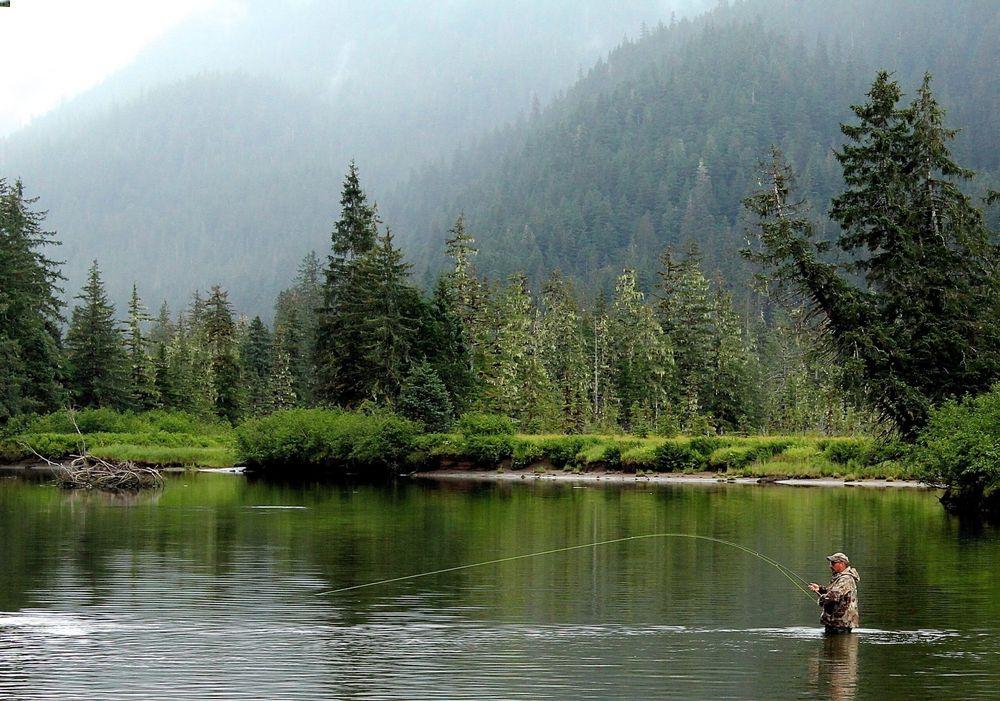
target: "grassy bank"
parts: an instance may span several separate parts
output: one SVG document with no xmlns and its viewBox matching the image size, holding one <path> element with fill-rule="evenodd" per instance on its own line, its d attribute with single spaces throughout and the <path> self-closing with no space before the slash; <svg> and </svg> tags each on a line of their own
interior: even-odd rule
<svg viewBox="0 0 1000 701">
<path fill-rule="evenodd" d="M 176 412 L 119 413 L 107 410 L 84 410 L 73 415 L 90 453 L 109 460 L 130 460 L 147 465 L 221 467 L 245 463 L 250 469 L 275 474 L 306 473 L 315 475 L 352 473 L 376 477 L 402 472 L 448 468 L 491 470 L 619 471 L 629 473 L 717 473 L 725 476 L 874 478 L 903 479 L 916 477 L 899 446 L 881 444 L 864 437 L 781 436 L 641 437 L 622 435 L 521 435 L 507 418 L 486 415 L 465 415 L 450 433 L 423 433 L 419 424 L 389 414 L 369 415 L 333 410 L 303 409 L 278 412 L 269 416 L 245 421 L 236 428 Z M 0 441 L 0 460 L 10 462 L 33 458 L 33 451 L 55 461 L 79 452 L 81 439 L 68 413 L 60 412 L 11 424 Z"/>
<path fill-rule="evenodd" d="M 244 423 L 237 430 L 237 451 L 248 467 L 275 473 L 288 471 L 378 473 L 449 468 L 496 470 L 622 471 L 632 473 L 692 473 L 709 471 L 729 476 L 822 477 L 905 479 L 915 477 L 903 461 L 903 449 L 894 445 L 884 445 L 863 437 L 776 436 L 734 437 L 639 437 L 619 435 L 529 435 L 515 433 L 513 424 L 501 417 L 469 414 L 460 420 L 454 433 L 426 434 L 415 423 L 391 415 L 369 416 L 326 410 L 292 410 Z"/>
<path fill-rule="evenodd" d="M 72 416 L 66 412 L 58 412 L 44 416 L 21 418 L 7 428 L 0 440 L 0 461 L 11 462 L 33 459 L 36 453 L 52 460 L 61 460 L 80 452 L 82 443 L 92 455 L 109 460 L 130 460 L 138 463 L 163 467 L 178 466 L 226 467 L 236 464 L 234 430 L 226 424 L 207 420 L 179 412 L 155 411 L 136 414 L 103 409 L 75 411 Z"/>
</svg>

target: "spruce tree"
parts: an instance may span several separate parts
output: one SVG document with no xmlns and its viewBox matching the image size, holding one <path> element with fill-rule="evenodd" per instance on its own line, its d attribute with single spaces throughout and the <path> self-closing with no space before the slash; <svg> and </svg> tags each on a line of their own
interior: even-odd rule
<svg viewBox="0 0 1000 701">
<path fill-rule="evenodd" d="M 422 423 L 428 432 L 443 432 L 448 430 L 454 418 L 453 407 L 446 387 L 431 365 L 424 363 L 414 365 L 403 382 L 397 406 L 399 413 L 406 417 Z"/>
<path fill-rule="evenodd" d="M 868 102 L 852 107 L 858 123 L 841 125 L 848 142 L 837 154 L 847 189 L 832 201 L 831 216 L 842 228 L 836 246 L 851 257 L 849 267 L 860 276 L 863 286 L 856 286 L 819 257 L 826 247 L 818 242 L 803 203 L 794 197 L 791 170 L 776 149 L 764 171 L 760 190 L 744 203 L 758 218 L 755 238 L 763 244 L 749 255 L 810 302 L 810 311 L 824 319 L 829 341 L 850 378 L 877 411 L 910 439 L 925 422 L 930 407 L 949 396 L 983 391 L 1000 376 L 1000 330 L 996 326 L 998 254 L 982 215 L 957 185 L 973 175 L 952 161 L 946 144 L 956 133 L 943 125 L 943 113 L 931 94 L 928 76 L 911 105 L 900 106 L 901 90 L 886 72 L 880 72 L 868 93 Z"/>
<path fill-rule="evenodd" d="M 451 313 L 459 320 L 464 341 L 467 347 L 471 350 L 470 361 L 475 365 L 477 357 L 482 354 L 488 332 L 484 325 L 484 291 L 476 272 L 473 259 L 478 254 L 474 239 L 466 230 L 464 216 L 459 216 L 450 232 L 451 236 L 446 242 L 446 254 L 453 262 L 453 267 L 443 278 L 444 289 Z"/>
<path fill-rule="evenodd" d="M 298 405 L 309 406 L 312 402 L 316 374 L 312 362 L 314 356 L 308 353 L 313 346 L 313 342 L 303 338 L 308 333 L 299 322 L 299 316 L 297 310 L 293 308 L 288 311 L 283 323 L 277 325 L 274 340 L 275 351 L 283 353 L 288 358 L 288 365 L 292 378 L 292 388 Z"/>
<path fill-rule="evenodd" d="M 63 403 L 65 394 L 61 382 L 63 373 L 59 325 L 62 320 L 59 281 L 63 279 L 58 270 L 58 263 L 48 258 L 43 251 L 48 246 L 56 244 L 52 233 L 43 231 L 44 213 L 31 210 L 36 199 L 26 198 L 19 180 L 12 186 L 0 178 L 0 423 L 21 412 L 36 412 L 53 410 Z"/>
<path fill-rule="evenodd" d="M 246 409 L 250 414 L 256 415 L 267 413 L 271 405 L 272 391 L 273 350 L 271 333 L 257 315 L 250 323 L 241 343 L 239 355 L 242 381 L 245 393 Z M 288 355 L 283 351 L 285 359 L 285 370 L 290 373 L 288 365 Z"/>
<path fill-rule="evenodd" d="M 537 338 L 534 312 L 524 273 L 511 276 L 509 283 L 497 296 L 493 303 L 496 322 L 496 332 L 489 355 L 489 364 L 484 379 L 486 386 L 486 397 L 492 409 L 518 420 L 524 430 L 553 429 L 558 424 L 560 403 L 558 394 L 547 373 L 541 358 L 541 348 Z"/>
<path fill-rule="evenodd" d="M 311 250 L 301 261 L 293 286 L 279 293 L 275 306 L 274 329 L 284 329 L 283 348 L 288 355 L 295 386 L 295 392 L 299 403 L 308 404 L 312 403 L 316 378 L 315 368 L 317 327 L 324 300 L 323 270 L 318 255 Z"/>
<path fill-rule="evenodd" d="M 70 326 L 67 333 L 67 354 L 69 387 L 75 403 L 79 406 L 125 408 L 129 403 L 128 361 L 122 336 L 115 318 L 115 309 L 108 299 L 96 259 L 90 268 L 87 282 L 76 299 L 82 302 L 73 309 Z"/>
<path fill-rule="evenodd" d="M 590 377 L 590 371 L 581 319 L 577 303 L 574 297 L 571 283 L 557 270 L 552 273 L 543 288 L 542 301 L 544 308 L 540 321 L 538 333 L 543 365 L 561 397 L 562 430 L 580 433 L 589 422 L 591 417 L 588 389 Z"/>
<path fill-rule="evenodd" d="M 618 409 L 620 402 L 615 390 L 614 383 L 611 324 L 606 296 L 602 289 L 597 298 L 593 310 L 585 319 L 588 367 L 588 397 L 590 401 L 590 411 L 593 424 L 598 430 L 606 432 L 617 429 Z"/>
<path fill-rule="evenodd" d="M 710 377 L 713 328 L 713 313 L 710 286 L 701 269 L 701 257 L 697 245 L 692 243 L 687 249 L 683 258 L 676 257 L 671 248 L 667 248 L 660 257 L 661 266 L 657 288 L 658 298 L 658 318 L 671 346 L 676 367 L 676 384 L 671 395 L 675 403 L 679 405 L 679 414 L 686 423 L 703 413 L 707 390 L 714 380 Z"/>
<path fill-rule="evenodd" d="M 424 304 L 418 292 L 406 283 L 411 265 L 404 262 L 401 251 L 394 246 L 391 231 L 387 229 L 378 238 L 376 246 L 358 261 L 356 300 L 361 303 L 352 307 L 350 316 L 356 328 L 361 362 L 357 366 L 345 368 L 345 372 L 354 374 L 360 391 L 358 397 L 389 404 L 395 401 L 404 376 L 409 369 Z"/>
<path fill-rule="evenodd" d="M 365 301 L 359 289 L 360 258 L 371 252 L 376 243 L 378 219 L 375 206 L 369 204 L 360 184 L 356 165 L 352 161 L 342 188 L 340 217 L 334 225 L 323 290 L 323 304 L 320 310 L 316 330 L 315 361 L 317 373 L 317 394 L 319 398 L 334 403 L 353 404 L 368 398 L 365 379 L 359 376 L 358 369 L 365 365 L 361 340 L 358 335 L 366 314 L 364 307 Z"/>
<path fill-rule="evenodd" d="M 269 411 L 292 408 L 297 404 L 298 398 L 295 391 L 295 379 L 292 372 L 290 358 L 285 349 L 285 343 L 279 331 L 274 340 L 274 346 L 273 355 L 267 387 L 268 393 L 266 405 Z"/>
<path fill-rule="evenodd" d="M 220 286 L 216 285 L 211 288 L 211 292 L 202 312 L 200 336 L 203 342 L 203 349 L 208 358 L 214 394 L 215 414 L 230 421 L 237 421 L 241 412 L 243 395 L 235 334 L 235 328 L 231 306 L 228 300 L 228 294 Z"/>
<path fill-rule="evenodd" d="M 155 379 L 155 370 L 152 360 L 147 353 L 147 342 L 142 329 L 143 325 L 151 320 L 138 294 L 137 287 L 134 283 L 129 305 L 128 330 L 125 341 L 128 358 L 128 383 L 130 395 L 129 404 L 134 408 L 140 410 L 153 409 L 159 402 Z"/>
<path fill-rule="evenodd" d="M 612 364 L 616 394 L 621 404 L 620 424 L 626 429 L 635 430 L 639 421 L 647 427 L 658 420 L 661 413 L 666 409 L 674 368 L 671 350 L 652 309 L 645 301 L 645 295 L 639 290 L 634 270 L 627 269 L 621 275 L 616 286 L 610 325 Z"/>
<path fill-rule="evenodd" d="M 733 309 L 732 296 L 723 288 L 721 280 L 717 280 L 713 308 L 713 333 L 710 358 L 710 379 L 707 384 L 704 401 L 706 411 L 713 419 L 717 427 L 725 431 L 748 430 L 758 425 L 760 419 L 759 376 L 757 359 L 748 334 L 744 333 L 740 318 Z"/>
</svg>

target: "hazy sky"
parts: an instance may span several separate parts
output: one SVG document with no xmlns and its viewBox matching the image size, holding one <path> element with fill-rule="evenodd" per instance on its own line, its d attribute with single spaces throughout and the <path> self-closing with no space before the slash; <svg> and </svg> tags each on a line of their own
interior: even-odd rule
<svg viewBox="0 0 1000 701">
<path fill-rule="evenodd" d="M 142 48 L 178 23 L 196 13 L 220 12 L 234 0 L 12 0 L 10 8 L 0 8 L 0 54 L 4 68 L 0 73 L 0 135 L 7 133 L 69 98 L 98 83 L 114 71 L 128 64 Z"/>
</svg>

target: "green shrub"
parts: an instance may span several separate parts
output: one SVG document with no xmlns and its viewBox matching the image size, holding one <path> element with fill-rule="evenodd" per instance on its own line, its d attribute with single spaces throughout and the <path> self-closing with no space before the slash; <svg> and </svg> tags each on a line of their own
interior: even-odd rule
<svg viewBox="0 0 1000 701">
<path fill-rule="evenodd" d="M 690 449 L 706 458 L 720 448 L 725 447 L 733 443 L 732 439 L 716 437 L 717 436 L 697 436 L 690 439 L 689 444 Z"/>
<path fill-rule="evenodd" d="M 790 441 L 785 440 L 759 439 L 748 439 L 747 441 L 720 448 L 714 451 L 708 458 L 708 463 L 711 468 L 718 471 L 731 470 L 738 470 L 758 461 L 765 461 L 785 451 L 790 445 Z"/>
<path fill-rule="evenodd" d="M 697 470 L 702 469 L 705 463 L 704 455 L 681 443 L 672 441 L 668 441 L 654 449 L 654 465 L 656 470 L 660 472 L 681 472 L 685 470 Z"/>
<path fill-rule="evenodd" d="M 909 455 L 910 447 L 901 441 L 893 440 L 877 440 L 868 442 L 862 457 L 863 464 L 868 465 L 877 465 L 883 463 L 891 462 L 895 463 L 905 461 Z"/>
<path fill-rule="evenodd" d="M 593 443 L 598 439 L 593 437 L 571 436 L 544 438 L 539 441 L 539 445 L 545 458 L 555 467 L 561 469 L 575 462 L 576 457 L 585 445 Z"/>
<path fill-rule="evenodd" d="M 369 426 L 364 435 L 357 440 L 350 451 L 349 458 L 353 462 L 364 465 L 375 465 L 394 466 L 403 462 L 417 447 L 416 439 L 420 434 L 420 427 L 411 420 L 393 416 L 378 417 Z"/>
<path fill-rule="evenodd" d="M 1000 383 L 989 392 L 961 402 L 951 400 L 932 412 L 927 426 L 920 434 L 912 455 L 924 480 L 947 485 L 943 501 L 948 508 L 959 511 L 980 512 L 1000 515 Z"/>
<path fill-rule="evenodd" d="M 621 465 L 623 470 L 629 472 L 641 470 L 651 470 L 656 468 L 656 462 L 657 446 L 650 443 L 646 443 L 624 450 L 621 454 Z"/>
<path fill-rule="evenodd" d="M 655 430 L 655 435 L 665 438 L 673 438 L 680 434 L 680 423 L 677 417 L 673 413 L 666 412 L 660 416 L 656 423 Z"/>
<path fill-rule="evenodd" d="M 471 435 L 465 437 L 461 447 L 461 454 L 473 462 L 481 466 L 495 467 L 502 461 L 513 458 L 514 444 L 512 436 L 506 435 Z"/>
<path fill-rule="evenodd" d="M 517 431 L 514 421 L 508 417 L 502 415 L 473 412 L 462 414 L 457 425 L 459 432 L 466 436 L 512 435 Z"/>
<path fill-rule="evenodd" d="M 17 445 L 27 445 L 31 450 L 26 453 L 24 457 L 31 457 L 31 451 L 51 460 L 58 460 L 81 452 L 81 438 L 77 434 L 59 433 L 32 433 L 16 437 L 13 442 Z"/>
<path fill-rule="evenodd" d="M 866 455 L 869 447 L 867 443 L 857 439 L 833 439 L 828 441 L 823 451 L 824 457 L 833 462 L 838 464 L 845 465 L 852 461 L 857 462 L 862 462 Z"/>
<path fill-rule="evenodd" d="M 545 453 L 542 446 L 538 443 L 530 440 L 519 439 L 514 442 L 512 453 L 512 466 L 516 469 L 522 469 L 545 459 Z"/>
<path fill-rule="evenodd" d="M 393 472 L 418 446 L 419 427 L 411 421 L 389 414 L 368 415 L 334 410 L 310 409 L 292 409 L 279 411 L 265 417 L 245 421 L 236 430 L 237 452 L 250 468 L 316 469 L 339 472 L 352 468 L 376 468 Z"/>
</svg>

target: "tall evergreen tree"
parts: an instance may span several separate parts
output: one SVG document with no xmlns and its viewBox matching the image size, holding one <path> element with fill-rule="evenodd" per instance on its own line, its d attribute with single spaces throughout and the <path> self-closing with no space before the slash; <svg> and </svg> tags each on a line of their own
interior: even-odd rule
<svg viewBox="0 0 1000 701">
<path fill-rule="evenodd" d="M 129 315 L 125 343 L 128 356 L 128 374 L 129 404 L 139 410 L 151 409 L 158 405 L 159 400 L 155 380 L 155 368 L 147 350 L 147 341 L 143 333 L 143 325 L 151 320 L 138 294 L 137 286 L 133 284 L 129 307 Z"/>
<path fill-rule="evenodd" d="M 204 343 L 204 349 L 208 356 L 215 399 L 215 411 L 219 416 L 235 422 L 241 413 L 243 395 L 236 343 L 235 328 L 232 311 L 227 292 L 216 284 L 211 289 L 210 295 L 204 306 L 202 316 L 200 333 Z"/>
<path fill-rule="evenodd" d="M 542 294 L 543 311 L 538 330 L 543 365 L 561 397 L 562 429 L 573 432 L 581 432 L 589 422 L 591 414 L 588 393 L 590 370 L 580 314 L 571 283 L 558 271 L 554 271 L 546 282 Z"/>
<path fill-rule="evenodd" d="M 558 394 L 547 373 L 541 359 L 541 350 L 535 330 L 534 313 L 525 274 L 516 274 L 494 299 L 496 332 L 489 355 L 489 363 L 485 371 L 486 396 L 491 408 L 519 420 L 524 430 L 552 429 L 557 424 L 560 403 Z"/>
<path fill-rule="evenodd" d="M 625 428 L 634 429 L 641 423 L 648 427 L 666 409 L 673 372 L 674 361 L 665 337 L 652 309 L 645 301 L 645 295 L 639 290 L 634 270 L 627 269 L 621 275 L 616 286 L 611 318 L 611 339 L 612 361 L 616 393 L 621 404 L 620 421 Z"/>
<path fill-rule="evenodd" d="M 67 334 L 67 357 L 69 369 L 69 386 L 75 403 L 81 406 L 123 408 L 127 406 L 129 397 L 128 374 L 128 361 L 122 336 L 115 318 L 115 309 L 108 299 L 96 260 L 95 260 L 88 273 L 88 280 L 81 293 L 76 298 L 82 303 L 73 309 L 71 321 Z"/>
<path fill-rule="evenodd" d="M 257 315 L 250 323 L 241 344 L 239 353 L 242 382 L 245 390 L 246 410 L 253 415 L 267 413 L 271 407 L 272 393 L 273 356 L 276 349 L 272 349 L 272 340 L 270 332 Z M 290 372 L 287 353 L 281 348 L 285 361 L 285 371 Z"/>
<path fill-rule="evenodd" d="M 826 247 L 816 242 L 813 225 L 794 196 L 791 171 L 776 148 L 764 173 L 761 190 L 744 203 L 758 218 L 756 236 L 763 246 L 750 254 L 808 300 L 814 313 L 824 318 L 832 347 L 877 411 L 909 438 L 925 423 L 929 407 L 949 396 L 985 390 L 1000 374 L 1000 330 L 997 326 L 997 252 L 981 213 L 956 184 L 973 176 L 950 159 L 947 143 L 955 133 L 943 126 L 943 115 L 925 80 L 913 104 L 900 106 L 901 90 L 886 72 L 880 72 L 869 91 L 867 103 L 852 108 L 859 123 L 841 126 L 849 141 L 836 155 L 842 166 L 846 190 L 832 201 L 831 215 L 843 228 L 836 245 L 851 257 L 850 267 L 862 277 L 864 287 L 854 286 L 817 255 Z"/>
<path fill-rule="evenodd" d="M 58 271 L 58 263 L 44 255 L 43 248 L 56 244 L 51 233 L 41 230 L 45 214 L 30 209 L 37 199 L 26 198 L 19 180 L 12 186 L 0 178 L 0 424 L 19 412 L 52 410 L 61 404 L 65 395 L 61 383 L 62 375 L 59 325 L 61 321 L 58 283 L 63 279 Z"/>
<path fill-rule="evenodd" d="M 609 431 L 617 428 L 618 407 L 620 403 L 615 392 L 614 383 L 611 324 L 606 296 L 602 289 L 598 295 L 593 311 L 585 316 L 586 341 L 587 345 L 586 350 L 588 358 L 588 395 L 593 425 L 599 430 Z"/>
<path fill-rule="evenodd" d="M 409 369 L 424 304 L 419 292 L 406 283 L 410 265 L 404 262 L 401 251 L 394 246 L 391 231 L 387 230 L 377 239 L 377 245 L 366 255 L 359 259 L 356 279 L 358 300 L 362 303 L 354 307 L 352 316 L 357 322 L 359 347 L 361 362 L 360 367 L 346 368 L 347 372 L 356 373 L 362 397 L 381 403 L 392 403 L 398 394 L 403 378 Z"/>
<path fill-rule="evenodd" d="M 323 270 L 318 255 L 311 250 L 302 260 L 293 286 L 279 293 L 275 306 L 274 329 L 284 329 L 283 348 L 289 357 L 290 369 L 294 378 L 295 392 L 299 402 L 308 404 L 312 402 L 316 380 L 314 362 L 316 355 L 317 324 L 324 301 Z"/>
<path fill-rule="evenodd" d="M 748 334 L 744 332 L 740 318 L 733 309 L 732 296 L 722 287 L 722 280 L 717 280 L 713 307 L 714 329 L 710 359 L 710 378 L 707 384 L 704 402 L 707 413 L 712 416 L 717 428 L 724 430 L 750 430 L 757 426 L 761 416 L 758 362 Z"/>
<path fill-rule="evenodd" d="M 279 330 L 274 340 L 273 356 L 267 388 L 268 389 L 267 406 L 268 410 L 277 410 L 291 408 L 297 404 L 298 400 L 295 390 L 295 379 L 291 369 L 291 360 L 285 349 L 286 345 Z"/>
<path fill-rule="evenodd" d="M 372 251 L 376 244 L 378 219 L 375 206 L 369 204 L 360 184 L 356 165 L 352 160 L 342 188 L 340 217 L 335 224 L 332 234 L 332 251 L 329 257 L 323 290 L 324 298 L 317 323 L 315 353 L 318 398 L 331 402 L 351 404 L 367 398 L 367 388 L 354 370 L 364 365 L 365 360 L 358 335 L 365 313 L 359 289 L 359 259 Z"/>
<path fill-rule="evenodd" d="M 701 257 L 698 247 L 693 242 L 687 249 L 683 259 L 677 258 L 669 247 L 662 253 L 657 292 L 659 297 L 658 317 L 671 346 L 676 367 L 676 381 L 674 400 L 680 404 L 680 414 L 686 421 L 702 414 L 707 389 L 713 380 L 710 376 L 713 329 L 713 313 L 710 286 L 701 269 Z"/>
</svg>

